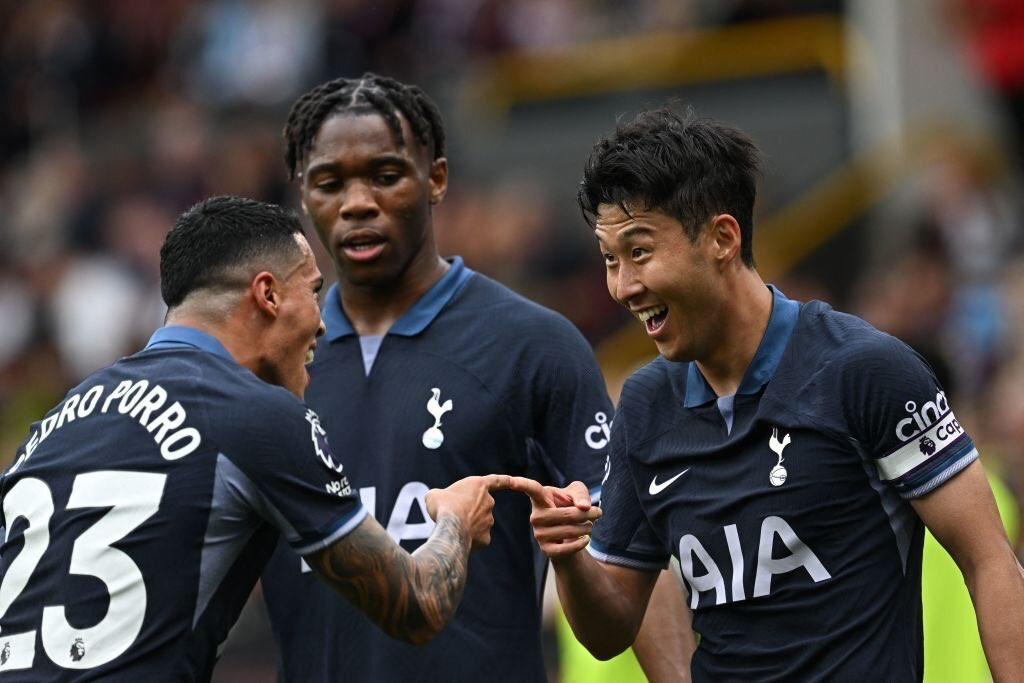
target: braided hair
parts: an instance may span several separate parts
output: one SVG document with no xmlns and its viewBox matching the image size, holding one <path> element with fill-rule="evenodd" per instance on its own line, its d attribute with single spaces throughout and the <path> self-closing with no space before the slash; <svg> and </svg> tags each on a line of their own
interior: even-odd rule
<svg viewBox="0 0 1024 683">
<path fill-rule="evenodd" d="M 320 84 L 300 97 L 291 107 L 283 133 L 286 143 L 285 162 L 291 180 L 299 174 L 301 165 L 324 121 L 329 115 L 346 110 L 355 113 L 379 113 L 388 125 L 399 147 L 404 147 L 405 143 L 398 112 L 408 121 L 415 137 L 425 148 L 432 149 L 432 159 L 438 159 L 445 154 L 445 134 L 439 108 L 418 86 L 404 84 L 394 79 L 367 72 L 359 79 L 339 78 Z"/>
</svg>

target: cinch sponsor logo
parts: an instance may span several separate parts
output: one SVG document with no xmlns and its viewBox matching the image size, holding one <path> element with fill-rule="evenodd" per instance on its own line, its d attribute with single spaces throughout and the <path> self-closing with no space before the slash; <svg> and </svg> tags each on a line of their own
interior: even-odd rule
<svg viewBox="0 0 1024 683">
<path fill-rule="evenodd" d="M 919 434 L 927 429 L 936 422 L 950 410 L 944 391 L 939 391 L 936 395 L 934 401 L 929 401 L 918 407 L 914 401 L 907 401 L 904 407 L 909 416 L 899 421 L 896 426 L 895 431 L 901 442 L 906 442 L 916 438 Z"/>
<path fill-rule="evenodd" d="M 909 473 L 924 462 L 951 447 L 964 433 L 964 430 L 950 410 L 936 423 L 932 425 L 925 431 L 916 433 L 910 440 L 904 442 L 893 452 L 877 461 L 882 480 L 895 480 Z"/>
<path fill-rule="evenodd" d="M 610 437 L 610 429 L 611 425 L 606 414 L 602 411 L 598 411 L 595 415 L 596 424 L 589 426 L 585 431 L 585 440 L 588 446 L 595 451 L 604 448 L 608 445 Z"/>
</svg>

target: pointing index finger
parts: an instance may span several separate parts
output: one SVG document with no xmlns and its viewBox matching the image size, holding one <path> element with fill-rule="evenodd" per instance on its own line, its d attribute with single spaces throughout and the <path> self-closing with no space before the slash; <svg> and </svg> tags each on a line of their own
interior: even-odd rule
<svg viewBox="0 0 1024 683">
<path fill-rule="evenodd" d="M 543 485 L 536 481 L 527 477 L 515 476 L 507 476 L 508 482 L 508 486 L 504 488 L 524 493 L 530 497 L 534 504 L 543 507 L 551 507 Z"/>
<path fill-rule="evenodd" d="M 481 476 L 489 491 L 506 490 L 511 490 L 529 493 L 534 491 L 539 492 L 543 492 L 543 486 L 537 482 L 529 478 L 504 474 L 490 474 Z"/>
<path fill-rule="evenodd" d="M 502 474 L 489 474 L 481 477 L 483 480 L 489 491 L 494 491 L 514 488 L 512 482 L 513 476 Z"/>
</svg>

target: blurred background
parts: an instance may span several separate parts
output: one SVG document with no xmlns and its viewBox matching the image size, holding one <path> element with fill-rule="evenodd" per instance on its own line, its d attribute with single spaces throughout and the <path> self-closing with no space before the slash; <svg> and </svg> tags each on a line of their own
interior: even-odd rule
<svg viewBox="0 0 1024 683">
<path fill-rule="evenodd" d="M 420 85 L 440 103 L 450 139 L 451 186 L 435 220 L 443 254 L 463 254 L 468 265 L 567 315 L 596 347 L 614 397 L 627 374 L 654 355 L 653 345 L 606 294 L 601 258 L 575 204 L 575 191 L 589 147 L 621 116 L 674 99 L 749 131 L 767 155 L 756 218 L 755 251 L 762 275 L 796 299 L 820 298 L 906 340 L 933 364 L 960 419 L 979 443 L 1013 537 L 1020 518 L 1016 498 L 1024 489 L 1024 316 L 1021 171 L 1024 154 L 1024 3 L 1016 0 L 408 0 L 0 0 L 0 461 L 6 466 L 29 426 L 85 375 L 140 347 L 163 318 L 158 283 L 158 249 L 174 218 L 198 199 L 215 194 L 237 194 L 296 206 L 298 193 L 287 184 L 280 131 L 293 98 L 325 79 L 372 70 Z M 233 634 L 216 680 L 272 680 L 274 659 L 258 600 Z M 552 681 L 559 677 L 558 647 L 552 639 Z M 333 270 L 321 250 L 325 276 Z"/>
</svg>

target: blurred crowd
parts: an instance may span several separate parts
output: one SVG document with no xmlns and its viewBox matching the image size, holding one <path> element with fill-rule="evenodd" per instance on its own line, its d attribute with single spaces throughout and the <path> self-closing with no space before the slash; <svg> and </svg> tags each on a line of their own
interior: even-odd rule
<svg viewBox="0 0 1024 683">
<path fill-rule="evenodd" d="M 313 84 L 338 75 L 355 76 L 369 69 L 421 84 L 439 100 L 468 65 L 498 53 L 571 44 L 607 35 L 675 29 L 793 12 L 792 2 L 645 0 L 630 4 L 568 0 L 167 0 L 151 4 L 126 0 L 0 0 L 0 235 L 0 462 L 8 461 L 29 422 L 42 414 L 72 383 L 142 344 L 164 316 L 158 288 L 158 249 L 175 217 L 198 199 L 215 194 L 235 194 L 294 205 L 281 160 L 280 131 L 289 103 Z M 553 198 L 529 178 L 496 176 L 485 182 L 456 182 L 437 219 L 443 251 L 463 254 L 470 265 L 569 315 L 594 342 L 623 321 L 603 292 L 599 260 L 580 257 L 575 243 L 566 247 L 551 229 Z M 458 145 L 459 130 L 448 132 Z"/>
<path fill-rule="evenodd" d="M 327 0 L 169 0 L 145 4 L 129 0 L 1 0 L 0 13 L 0 209 L 0 446 L 6 459 L 22 436 L 26 422 L 42 413 L 72 382 L 142 344 L 164 315 L 158 288 L 158 249 L 175 216 L 196 201 L 211 194 L 238 194 L 286 204 L 294 203 L 281 160 L 280 128 L 289 103 L 312 84 L 337 75 L 355 75 L 371 69 L 424 85 L 431 93 L 444 93 L 467 66 L 497 53 L 575 44 L 608 35 L 674 30 L 840 8 L 841 2 L 654 0 L 626 4 L 605 0 Z M 1009 456 L 1024 433 L 1024 336 L 1019 318 L 1024 308 L 1024 265 L 1016 260 L 1021 218 L 1015 185 L 1020 168 L 1014 142 L 993 150 L 957 143 L 954 135 L 912 183 L 909 202 L 875 220 L 893 221 L 894 244 L 846 291 L 825 294 L 920 348 L 979 421 L 975 427 Z M 567 314 L 596 344 L 625 320 L 602 292 L 600 261 L 552 227 L 554 198 L 531 177 L 496 175 L 487 182 L 456 181 L 436 220 L 443 252 L 464 254 L 470 265 Z M 965 0 L 951 16 L 966 38 L 964 54 L 1016 123 L 1024 77 L 1024 57 L 1018 57 L 1024 10 L 999 0 Z"/>
<path fill-rule="evenodd" d="M 0 347 L 0 464 L 6 465 L 28 426 L 84 375 L 139 347 L 162 321 L 158 268 L 160 243 L 175 217 L 195 201 L 214 194 L 237 194 L 294 205 L 281 157 L 280 130 L 290 101 L 320 80 L 372 70 L 420 84 L 439 100 L 474 62 L 511 50 L 539 50 L 613 35 L 678 30 L 813 11 L 840 12 L 843 2 L 764 0 L 635 0 L 172 0 L 0 0 Z M 948 137 L 893 201 L 869 216 L 895 237 L 844 291 L 823 291 L 812 282 L 793 282 L 791 294 L 816 293 L 907 341 L 932 363 L 964 424 L 1017 495 L 1024 491 L 1024 278 L 1019 137 L 984 147 Z M 569 316 L 596 345 L 627 320 L 605 294 L 601 260 L 552 227 L 555 198 L 530 177 L 459 180 L 436 217 L 442 252 L 463 254 L 469 264 Z M 1014 0 L 962 0 L 952 18 L 966 37 L 964 55 L 988 83 L 1011 124 L 1024 125 L 1024 9 Z M 461 132 L 448 128 L 457 145 Z"/>
<path fill-rule="evenodd" d="M 888 245 L 888 256 L 862 274 L 851 293 L 850 309 L 877 327 L 906 341 L 931 364 L 960 421 L 976 441 L 987 467 L 1010 485 L 1019 498 L 1024 489 L 1024 256 L 1019 174 L 1007 165 L 1011 156 L 988 153 L 950 137 L 936 144 L 922 173 L 903 189 L 903 197 L 873 217 L 903 237 Z"/>
</svg>

